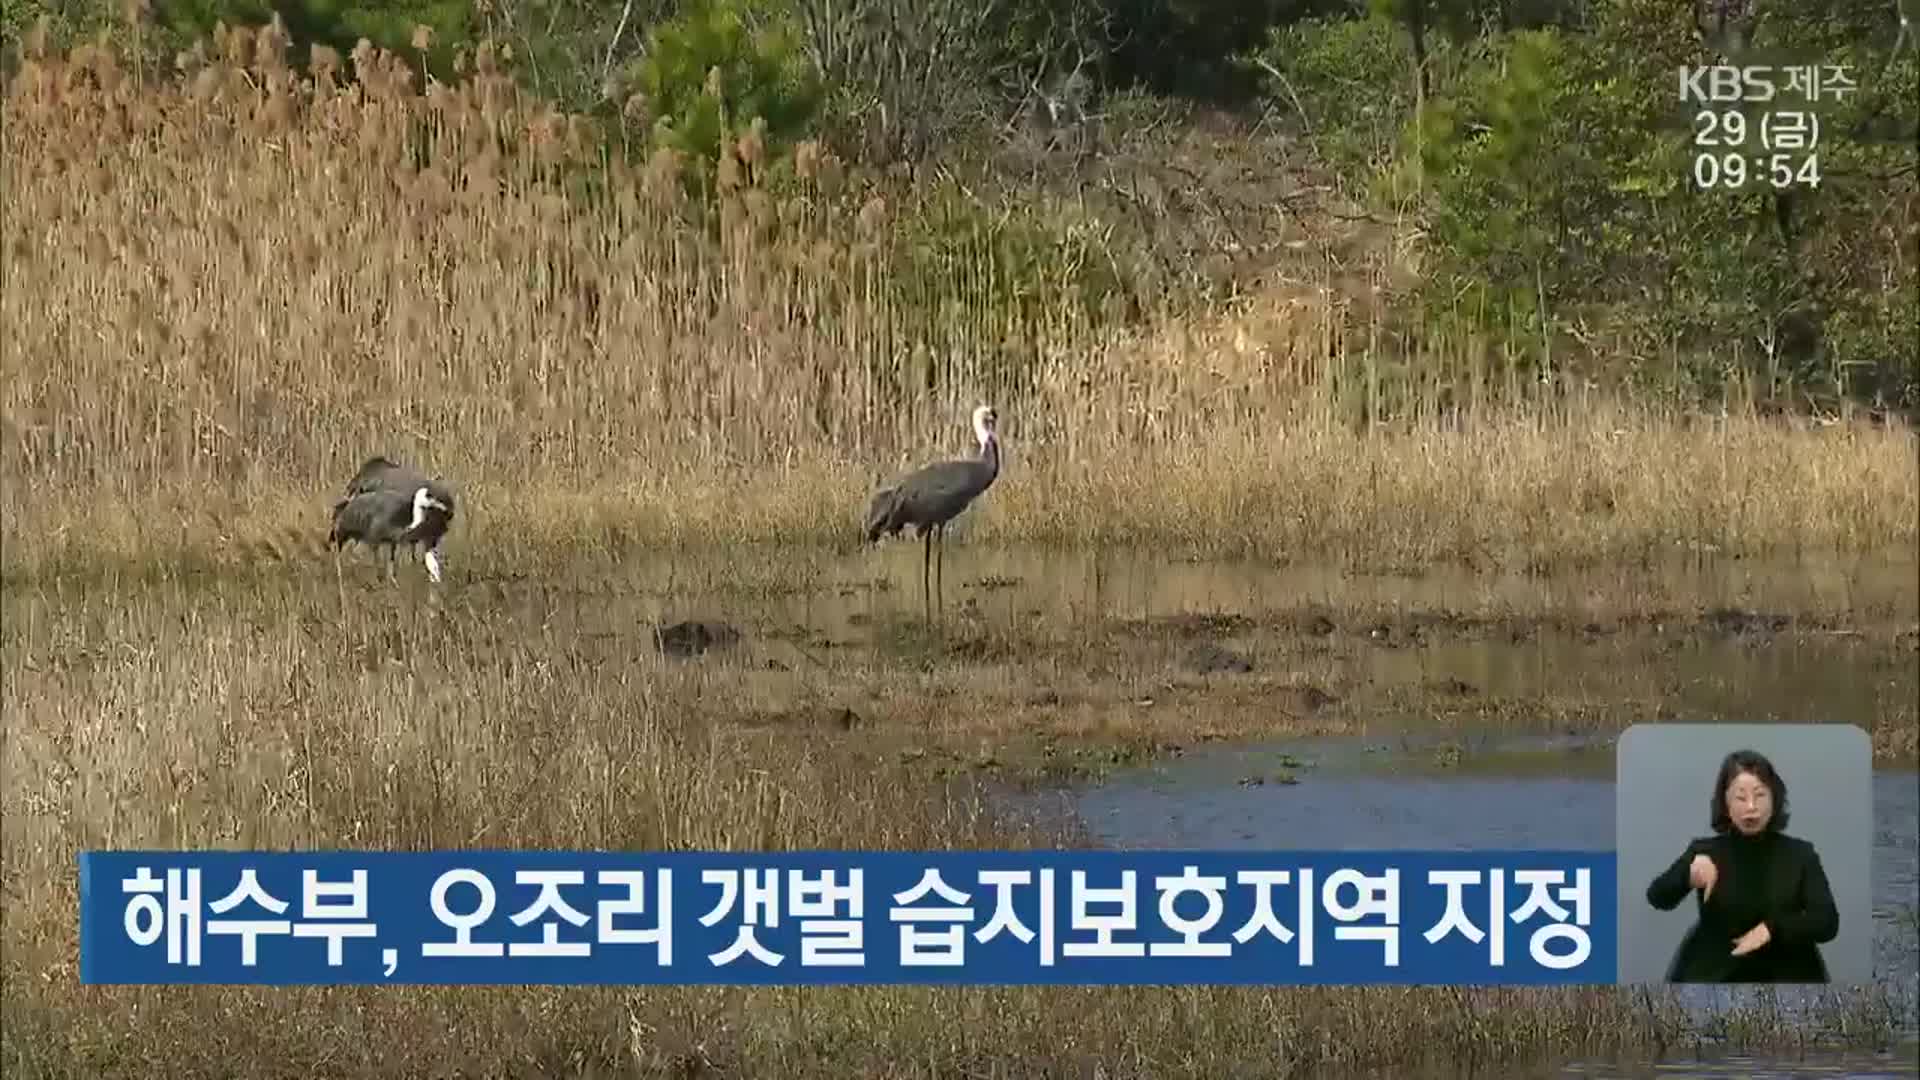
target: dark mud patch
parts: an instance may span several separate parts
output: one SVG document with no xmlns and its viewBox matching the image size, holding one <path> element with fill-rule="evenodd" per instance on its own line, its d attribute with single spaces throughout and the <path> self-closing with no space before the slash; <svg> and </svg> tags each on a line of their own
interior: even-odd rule
<svg viewBox="0 0 1920 1080">
<path fill-rule="evenodd" d="M 1795 622 L 1790 615 L 1760 613 L 1728 608 L 1717 608 L 1704 613 L 1698 623 L 1706 632 L 1721 638 L 1769 637 L 1787 631 Z"/>
<path fill-rule="evenodd" d="M 1276 746 L 1249 743 L 1228 751 L 1255 767 L 1255 775 L 1325 772 L 1328 777 L 1396 775 L 1463 775 L 1516 778 L 1536 776 L 1612 776 L 1617 734 L 1599 733 L 1522 736 L 1483 731 L 1442 735 L 1404 733 L 1383 744 L 1350 737 L 1291 739 L 1276 744 L 1290 749 L 1276 754 Z"/>
<path fill-rule="evenodd" d="M 1188 751 L 1184 743 L 1140 737 L 1112 739 L 1095 736 L 1067 738 L 1043 737 L 1010 739 L 989 745 L 961 746 L 943 742 L 921 743 L 898 747 L 886 753 L 893 761 L 934 777 L 945 778 L 968 775 L 988 778 L 1008 789 L 1028 793 L 1098 784 L 1113 773 L 1181 758 Z"/>
<path fill-rule="evenodd" d="M 1272 703 L 1281 711 L 1295 715 L 1311 715 L 1338 704 L 1342 699 L 1310 683 L 1296 683 L 1275 687 L 1272 692 Z"/>
<path fill-rule="evenodd" d="M 1339 625 L 1328 611 L 1317 609 L 1307 609 L 1298 611 L 1275 613 L 1270 622 L 1274 629 L 1286 633 L 1322 638 L 1332 635 L 1339 629 Z"/>
<path fill-rule="evenodd" d="M 1236 785 L 1241 787 L 1284 786 L 1296 786 L 1302 782 L 1302 772 L 1314 769 L 1316 763 L 1287 752 L 1268 754 L 1264 752 L 1249 753 L 1248 764 L 1254 767 L 1253 771 L 1235 781 Z"/>
<path fill-rule="evenodd" d="M 1242 653 L 1211 642 L 1204 642 L 1191 647 L 1182 658 L 1183 666 L 1191 672 L 1202 675 L 1227 674 L 1246 674 L 1254 671 L 1254 662 Z"/>
<path fill-rule="evenodd" d="M 867 726 L 868 721 L 852 708 L 841 705 L 811 705 L 782 709 L 753 711 L 740 716 L 735 723 L 742 727 L 752 729 L 777 729 L 820 732 L 851 731 Z"/>
<path fill-rule="evenodd" d="M 1240 613 L 1186 613 L 1182 614 L 1127 620 L 1118 625 L 1118 632 L 1137 637 L 1141 636 L 1171 638 L 1226 638 L 1250 632 L 1259 626 L 1254 618 Z"/>
<path fill-rule="evenodd" d="M 1651 636 L 1665 639 L 1760 643 L 1794 635 L 1816 634 L 1892 638 L 1902 647 L 1920 650 L 1920 628 L 1873 631 L 1837 614 L 1798 615 L 1721 606 L 1695 610 L 1659 610 L 1601 617 L 1570 611 L 1525 615 L 1465 613 L 1445 608 L 1389 612 L 1356 610 L 1337 612 L 1319 607 L 1249 613 L 1229 612 L 1192 613 L 1122 621 L 1115 632 L 1132 637 L 1206 641 L 1260 634 L 1316 639 L 1343 637 L 1390 649 L 1415 648 L 1455 641 L 1519 644 L 1550 636 L 1594 642 L 1623 635 Z"/>
<path fill-rule="evenodd" d="M 713 649 L 727 648 L 739 643 L 742 636 L 738 629 L 728 624 L 715 621 L 691 620 L 654 628 L 655 645 L 663 654 L 678 658 L 689 658 L 702 655 Z"/>
<path fill-rule="evenodd" d="M 988 664 L 1030 661 L 1062 647 L 1062 643 L 1049 635 L 1029 631 L 1028 627 L 987 624 L 958 617 L 951 608 L 946 616 L 933 619 L 895 615 L 858 620 L 869 630 L 862 640 L 848 642 L 849 646 L 869 648 L 877 659 L 927 670 L 945 665 Z"/>
<path fill-rule="evenodd" d="M 1427 637 L 1424 627 L 1405 623 L 1397 624 L 1383 621 L 1373 623 L 1365 628 L 1365 637 L 1375 645 L 1387 648 L 1399 648 L 1427 644 Z"/>
<path fill-rule="evenodd" d="M 936 642 L 934 647 L 939 657 L 954 661 L 981 664 L 1014 661 L 1035 655 L 1032 647 L 1023 645 L 1009 638 L 992 635 L 981 635 L 954 639 L 941 643 Z"/>
<path fill-rule="evenodd" d="M 1786 615 L 1717 608 L 1700 613 L 1652 612 L 1599 619 L 1568 612 L 1524 617 L 1472 615 L 1442 610 L 1408 612 L 1394 617 L 1378 617 L 1364 622 L 1364 633 L 1378 643 L 1389 646 L 1423 645 L 1445 640 L 1524 642 L 1548 634 L 1592 641 L 1624 634 L 1648 634 L 1667 637 L 1699 636 L 1722 640 L 1733 637 L 1768 637 L 1798 630 L 1831 632 L 1843 628 L 1842 620 L 1833 617 L 1799 619 Z"/>
<path fill-rule="evenodd" d="M 1116 741 L 1063 742 L 1050 740 L 1013 749 L 1009 755 L 1024 779 L 1034 784 L 1098 782 L 1117 770 L 1139 767 L 1183 757 L 1188 749 L 1183 743 L 1154 739 L 1133 738 Z"/>
<path fill-rule="evenodd" d="M 1294 773 L 1284 770 L 1280 770 L 1270 774 L 1256 774 L 1245 777 L 1237 782 L 1238 786 L 1247 787 L 1265 786 L 1269 784 L 1284 786 L 1291 786 L 1300 784 L 1300 778 Z"/>
</svg>

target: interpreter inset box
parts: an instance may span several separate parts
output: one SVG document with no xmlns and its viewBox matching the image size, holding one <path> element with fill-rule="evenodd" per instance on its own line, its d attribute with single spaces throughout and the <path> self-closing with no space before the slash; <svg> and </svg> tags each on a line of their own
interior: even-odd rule
<svg viewBox="0 0 1920 1080">
<path fill-rule="evenodd" d="M 1858 726 L 1842 724 L 1658 724 L 1635 725 L 1617 743 L 1616 828 L 1619 918 L 1618 972 L 1621 983 L 1764 983 L 1860 985 L 1872 982 L 1872 757 L 1869 735 Z"/>
</svg>

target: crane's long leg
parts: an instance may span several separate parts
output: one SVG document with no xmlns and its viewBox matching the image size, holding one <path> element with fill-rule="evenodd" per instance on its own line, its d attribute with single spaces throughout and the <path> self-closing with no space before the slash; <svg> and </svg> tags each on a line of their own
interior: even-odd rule
<svg viewBox="0 0 1920 1080">
<path fill-rule="evenodd" d="M 930 570 L 932 547 L 932 529 L 928 528 L 922 532 L 923 542 L 923 607 L 927 616 L 931 618 Z"/>
<path fill-rule="evenodd" d="M 944 618 L 944 553 L 945 523 L 938 527 L 936 534 L 937 547 L 935 557 L 935 591 L 937 606 L 941 618 Z"/>
</svg>

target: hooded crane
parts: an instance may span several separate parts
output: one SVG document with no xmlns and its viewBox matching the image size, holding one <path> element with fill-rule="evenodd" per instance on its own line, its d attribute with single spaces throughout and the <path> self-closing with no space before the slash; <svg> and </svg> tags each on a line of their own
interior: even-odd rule
<svg viewBox="0 0 1920 1080">
<path fill-rule="evenodd" d="M 376 548 L 387 548 L 389 578 L 393 577 L 393 560 L 398 546 L 425 546 L 424 562 L 432 582 L 443 580 L 438 549 L 455 516 L 453 493 L 442 484 L 413 469 L 401 466 L 380 455 L 367 460 L 334 504 L 328 546 L 336 550 L 351 540 Z"/>
<path fill-rule="evenodd" d="M 972 411 L 972 425 L 980 446 L 978 458 L 946 460 L 928 464 L 874 493 L 865 522 L 865 537 L 869 544 L 914 525 L 923 541 L 923 600 L 931 614 L 930 568 L 943 581 L 943 567 L 933 561 L 933 548 L 937 539 L 943 564 L 945 526 L 993 484 L 1000 472 L 1001 456 L 996 430 L 998 412 L 991 406 L 982 404 Z"/>
</svg>

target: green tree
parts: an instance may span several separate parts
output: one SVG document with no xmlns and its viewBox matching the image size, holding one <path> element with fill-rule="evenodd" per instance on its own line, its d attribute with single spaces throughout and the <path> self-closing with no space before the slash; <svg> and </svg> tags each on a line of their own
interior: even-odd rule
<svg viewBox="0 0 1920 1080">
<path fill-rule="evenodd" d="M 648 48 L 637 69 L 638 86 L 653 117 L 655 140 L 691 156 L 694 161 L 716 162 L 724 146 L 759 120 L 774 150 L 802 136 L 815 118 L 822 99 L 821 80 L 799 47 L 792 23 L 784 16 L 750 0 L 693 0 L 675 17 L 650 31 Z"/>
</svg>

